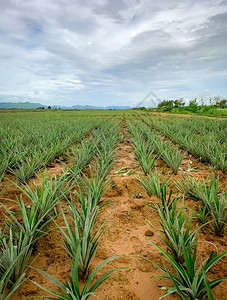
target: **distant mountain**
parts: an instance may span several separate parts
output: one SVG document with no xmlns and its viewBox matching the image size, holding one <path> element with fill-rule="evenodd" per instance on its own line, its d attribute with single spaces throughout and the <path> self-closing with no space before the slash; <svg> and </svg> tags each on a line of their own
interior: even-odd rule
<svg viewBox="0 0 227 300">
<path fill-rule="evenodd" d="M 130 109 L 133 107 L 127 106 L 106 106 L 108 107 L 104 107 L 104 109 Z"/>
<path fill-rule="evenodd" d="M 45 109 L 49 106 L 46 105 L 43 105 L 39 103 L 21 102 L 14 103 L 12 102 L 0 102 L 0 109 L 35 109 L 44 107 Z M 102 107 L 86 105 L 74 105 L 70 107 L 57 105 L 54 105 L 50 107 L 53 109 L 129 109 L 132 107 L 128 106 L 110 106 Z"/>
<path fill-rule="evenodd" d="M 0 102 L 0 109 L 14 109 L 12 108 L 19 109 L 36 109 L 40 107 L 44 107 L 46 108 L 48 107 L 39 103 L 22 102 L 15 103 L 11 102 Z"/>
<path fill-rule="evenodd" d="M 103 107 L 92 106 L 88 105 L 83 105 L 85 106 L 81 105 L 74 105 L 70 107 L 64 106 L 53 106 L 53 108 L 69 109 L 103 109 Z"/>
</svg>

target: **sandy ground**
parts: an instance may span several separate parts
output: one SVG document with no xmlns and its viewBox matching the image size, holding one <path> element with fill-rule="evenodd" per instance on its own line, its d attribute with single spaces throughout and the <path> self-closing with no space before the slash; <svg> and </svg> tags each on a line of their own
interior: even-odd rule
<svg viewBox="0 0 227 300">
<path fill-rule="evenodd" d="M 107 265 L 103 271 L 118 267 L 125 267 L 127 268 L 116 272 L 96 290 L 98 298 L 104 300 L 112 300 L 127 299 L 144 300 L 159 299 L 164 293 L 161 287 L 170 283 L 168 281 L 153 277 L 162 274 L 151 263 L 142 258 L 142 255 L 163 266 L 168 264 L 156 249 L 146 240 L 149 239 L 166 249 L 157 230 L 160 226 L 158 216 L 154 209 L 145 204 L 157 201 L 156 197 L 149 197 L 140 185 L 137 178 L 142 172 L 133 154 L 133 149 L 130 143 L 127 129 L 123 125 L 122 130 L 125 135 L 124 141 L 120 143 L 115 156 L 115 164 L 109 175 L 112 186 L 102 197 L 102 203 L 110 203 L 101 210 L 97 222 L 97 226 L 107 219 L 107 225 L 95 257 L 92 263 L 92 268 L 105 259 L 115 254 L 123 254 L 123 256 Z M 61 235 L 56 229 L 56 225 L 52 223 L 49 227 L 50 233 L 44 236 L 40 241 L 30 260 L 33 267 L 44 270 L 57 278 L 62 282 L 66 281 L 69 270 L 69 259 L 63 247 Z M 38 299 L 48 295 L 29 280 L 32 279 L 47 288 L 58 290 L 54 284 L 32 269 L 28 269 L 28 280 L 20 287 L 11 300 Z M 160 173 L 165 170 L 163 177 L 171 176 L 171 185 L 175 194 L 174 180 L 181 179 L 188 169 L 188 160 L 192 160 L 192 167 L 197 167 L 196 171 L 189 174 L 198 177 L 205 177 L 210 176 L 211 172 L 208 166 L 201 163 L 190 155 L 186 154 L 178 174 L 173 176 L 169 167 L 161 159 L 156 163 L 156 167 Z M 199 260 L 206 258 L 214 248 L 211 242 L 215 244 L 219 253 L 225 250 L 227 245 L 226 238 L 214 236 L 208 225 L 199 232 Z M 20 195 L 18 189 L 6 179 L 13 179 L 12 175 L 6 175 L 1 185 L 1 201 L 13 210 L 17 210 L 17 205 L 5 199 L 14 199 Z M 226 259 L 222 259 L 211 270 L 209 278 L 213 279 L 226 275 Z M 214 289 L 215 299 L 222 300 L 226 299 L 227 289 L 226 284 L 222 283 Z M 61 173 L 65 165 L 59 160 L 55 160 L 47 171 L 55 175 Z M 196 208 L 198 204 L 190 200 L 185 200 L 187 213 L 189 207 Z M 122 173 L 115 174 L 121 168 L 132 170 L 132 174 L 128 176 Z M 226 184 L 226 177 L 219 171 L 221 177 L 220 182 L 223 188 Z M 3 208 L 0 208 L 0 222 L 2 227 L 4 221 Z M 56 222 L 61 226 L 65 225 L 60 216 Z M 68 202 L 62 201 L 59 207 L 66 208 Z M 168 299 L 179 299 L 178 295 L 165 298 Z M 147 224 L 146 220 L 150 221 L 153 227 Z M 192 226 L 197 224 L 195 219 Z"/>
</svg>

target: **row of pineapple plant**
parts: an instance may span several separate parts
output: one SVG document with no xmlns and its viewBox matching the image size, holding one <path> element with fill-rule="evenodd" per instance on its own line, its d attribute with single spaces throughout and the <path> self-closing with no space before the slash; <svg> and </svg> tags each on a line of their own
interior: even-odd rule
<svg viewBox="0 0 227 300">
<path fill-rule="evenodd" d="M 218 236 L 222 236 L 225 234 L 225 230 L 227 222 L 227 193 L 221 190 L 219 182 L 219 177 L 215 178 L 215 174 L 212 174 L 211 178 L 204 179 L 197 179 L 192 177 L 186 176 L 183 183 L 181 180 L 176 181 L 176 186 L 180 192 L 188 198 L 199 202 L 198 210 L 194 212 L 197 218 L 200 222 L 204 224 L 208 222 L 211 227 L 212 231 Z"/>
<path fill-rule="evenodd" d="M 46 234 L 47 226 L 50 222 L 58 216 L 56 208 L 57 204 L 63 199 L 68 199 L 68 195 L 74 189 L 75 183 L 69 175 L 67 168 L 65 174 L 59 176 L 49 177 L 47 173 L 39 177 L 40 184 L 35 184 L 35 182 L 31 188 L 28 184 L 17 185 L 18 189 L 22 192 L 21 198 L 16 199 L 20 209 L 20 214 L 19 218 L 4 205 L 3 205 L 7 213 L 6 226 L 1 232 L 0 253 L 0 270 L 1 274 L 0 289 L 0 299 L 10 299 L 11 296 L 22 283 L 25 277 L 28 266 L 28 261 L 32 253 L 35 246 L 41 237 Z M 98 138 L 99 146 L 97 144 L 97 138 L 94 138 L 93 141 L 97 147 L 97 151 L 101 151 L 100 138 Z M 82 168 L 86 166 L 82 164 L 80 160 L 81 156 L 77 156 L 78 163 L 81 167 L 80 174 L 82 174 Z M 26 205 L 23 199 L 23 195 L 27 197 L 30 201 L 30 205 Z M 106 152 L 109 145 L 114 143 L 109 140 L 105 148 Z M 89 187 L 97 185 L 87 180 L 87 184 L 90 183 Z M 114 153 L 109 150 L 110 157 Z M 97 135 L 98 130 L 94 131 L 94 135 Z M 98 164 L 104 167 L 104 162 Z M 82 205 L 82 193 L 80 196 L 81 203 Z M 112 162 L 112 158 L 107 161 Z M 96 205 L 96 210 L 98 210 L 98 205 Z M 116 143 L 116 135 L 114 133 L 115 139 Z M 78 176 L 76 180 L 80 180 Z M 82 182 L 86 182 L 84 178 Z M 107 169 L 110 167 L 107 164 Z M 72 206 L 71 209 L 73 213 Z M 82 246 L 80 252 L 83 248 Z"/>
<path fill-rule="evenodd" d="M 207 259 L 203 261 L 197 266 L 199 260 L 197 248 L 198 244 L 198 231 L 206 225 L 210 225 L 212 230 L 215 235 L 220 236 L 224 235 L 227 222 L 227 200 L 226 193 L 220 193 L 220 186 L 217 184 L 219 179 L 212 176 L 211 181 L 205 180 L 200 182 L 196 179 L 187 177 L 184 182 L 177 180 L 176 185 L 180 192 L 185 196 L 200 202 L 204 205 L 207 205 L 207 214 L 206 219 L 202 221 L 202 225 L 192 228 L 192 222 L 193 214 L 200 217 L 200 211 L 189 210 L 189 217 L 184 214 L 186 206 L 182 197 L 172 196 L 172 190 L 169 191 L 168 183 L 169 179 L 165 178 L 161 181 L 158 171 L 156 169 L 155 172 L 151 173 L 147 179 L 143 177 L 138 179 L 149 196 L 155 195 L 158 199 L 158 202 L 148 203 L 148 205 L 155 209 L 159 213 L 161 230 L 160 231 L 161 237 L 166 245 L 167 251 L 162 248 L 151 240 L 149 240 L 150 244 L 156 247 L 172 266 L 174 270 L 152 263 L 164 273 L 163 279 L 168 279 L 172 282 L 172 286 L 162 287 L 167 290 L 163 298 L 171 294 L 176 293 L 183 299 L 204 299 L 208 296 L 208 299 L 213 299 L 212 289 L 218 285 L 223 280 L 227 278 L 218 278 L 212 281 L 208 281 L 207 273 L 214 264 L 227 254 L 227 251 L 217 255 L 216 251 L 212 251 Z M 181 200 L 180 207 L 178 210 L 177 205 Z M 153 225 L 148 221 L 147 222 L 153 227 Z"/>
<path fill-rule="evenodd" d="M 12 294 L 21 284 L 26 274 L 27 263 L 33 251 L 34 246 L 42 236 L 46 233 L 45 228 L 55 216 L 51 215 L 54 210 L 56 214 L 56 206 L 59 201 L 66 198 L 73 186 L 72 182 L 64 183 L 74 178 L 67 173 L 72 173 L 72 169 L 68 167 L 66 173 L 59 177 L 48 177 L 46 173 L 39 178 L 41 185 L 41 187 L 33 182 L 32 188 L 27 184 L 25 183 L 21 186 L 16 184 L 19 190 L 31 201 L 31 205 L 27 206 L 25 204 L 23 198 L 17 199 L 20 209 L 21 216 L 23 221 L 21 224 L 11 211 L 4 205 L 5 209 L 9 215 L 9 220 L 5 231 L 0 233 L 2 237 L 1 250 L 1 268 L 2 274 L 1 291 L 0 295 L 8 300 Z M 98 142 L 93 139 L 90 143 L 85 139 L 80 143 L 80 151 L 75 147 L 69 152 L 71 153 L 70 158 L 76 160 L 76 166 L 77 164 L 76 175 L 80 174 L 85 166 L 88 164 L 93 157 L 89 154 L 89 145 L 93 150 L 93 156 L 95 155 L 95 148 Z M 87 160 L 85 162 L 83 155 L 76 155 L 83 152 Z M 87 149 L 84 148 L 84 145 L 88 145 Z M 90 126 L 85 128 L 86 132 Z M 84 131 L 79 134 L 83 135 Z"/>
<path fill-rule="evenodd" d="M 226 156 L 227 142 L 226 138 L 227 134 L 227 124 L 226 120 L 220 120 L 204 118 L 194 117 L 190 118 L 161 116 L 150 115 L 148 116 L 141 116 L 142 118 L 150 127 L 158 130 L 173 141 L 178 144 L 189 152 L 194 156 L 201 159 L 204 162 L 208 163 L 215 169 L 219 169 L 225 172 L 227 168 L 227 154 Z"/>
<path fill-rule="evenodd" d="M 172 170 L 173 174 L 177 174 L 179 168 L 185 153 L 180 153 L 178 147 L 174 147 L 169 143 L 162 140 L 157 134 L 152 131 L 142 122 L 137 120 L 138 121 L 130 122 L 128 124 L 129 130 L 132 137 L 132 143 L 134 147 L 136 157 L 140 163 L 141 167 L 146 175 L 152 170 L 158 158 L 160 158 L 167 163 Z M 158 154 L 155 157 L 154 153 Z"/>
<path fill-rule="evenodd" d="M 46 119 L 42 114 L 36 114 L 35 119 L 23 118 L 19 115 L 18 115 L 5 119 L 4 114 L 1 120 L 0 139 L 1 143 L 0 156 L 0 180 L 2 179 L 5 173 L 12 173 L 19 182 L 25 183 L 40 169 L 48 165 L 55 158 L 63 155 L 67 148 L 71 145 L 76 143 L 87 134 L 91 129 L 100 125 L 105 120 L 98 119 L 94 117 L 89 120 L 84 116 L 77 118 L 62 118 L 62 117 Z"/>
<path fill-rule="evenodd" d="M 183 198 L 177 196 L 173 197 L 173 192 L 169 188 L 170 177 L 162 179 L 157 169 L 154 169 L 154 164 L 149 170 L 145 171 L 143 167 L 143 160 L 138 159 L 137 149 L 143 149 L 139 152 L 148 157 L 149 153 L 153 151 L 153 144 L 144 142 L 146 136 L 142 130 L 143 126 L 133 126 L 129 123 L 129 127 L 132 137 L 132 141 L 135 151 L 136 156 L 144 173 L 144 176 L 140 176 L 139 181 L 147 193 L 149 197 L 156 196 L 159 201 L 147 204 L 156 210 L 160 218 L 160 224 L 161 228 L 159 231 L 167 248 L 167 252 L 151 240 L 149 240 L 150 244 L 157 248 L 172 266 L 170 269 L 165 266 L 156 265 L 153 261 L 149 261 L 160 269 L 164 274 L 161 278 L 170 280 L 173 284 L 162 288 L 168 290 L 163 297 L 176 293 L 183 299 L 205 299 L 203 298 L 213 299 L 212 289 L 217 286 L 220 282 L 227 278 L 219 278 L 212 281 L 208 281 L 207 274 L 212 266 L 226 255 L 227 251 L 218 255 L 215 251 L 211 252 L 209 257 L 197 266 L 199 258 L 197 249 L 198 243 L 198 231 L 204 226 L 211 223 L 206 219 L 202 225 L 192 228 L 192 223 L 193 213 L 197 215 L 201 212 L 190 210 L 188 217 L 184 213 L 186 207 Z M 177 181 L 176 186 L 183 195 L 201 202 L 207 213 L 206 217 L 211 218 L 212 220 L 211 226 L 215 235 L 224 235 L 227 217 L 226 195 L 223 191 L 220 195 L 220 187 L 218 183 L 218 179 L 213 176 L 211 181 L 205 180 L 201 183 L 197 180 L 187 176 L 184 182 Z M 135 141 L 139 141 L 137 146 Z M 147 220 L 152 227 L 154 226 Z"/>
<path fill-rule="evenodd" d="M 19 207 L 19 217 L 6 206 L 2 204 L 7 213 L 5 226 L 4 230 L 1 230 L 0 247 L 0 299 L 9 299 L 15 291 L 22 283 L 26 275 L 26 271 L 28 267 L 28 261 L 39 239 L 46 233 L 47 227 L 52 220 L 57 217 L 56 210 L 56 206 L 61 200 L 66 198 L 72 187 L 69 183 L 65 185 L 65 175 L 57 176 L 59 177 L 49 178 L 47 173 L 38 179 L 40 179 L 40 184 L 34 184 L 32 189 L 29 185 L 17 186 L 21 191 L 22 195 L 16 201 Z M 24 200 L 24 196 L 28 197 L 31 203 L 27 206 Z"/>
<path fill-rule="evenodd" d="M 95 269 L 91 271 L 91 262 L 94 257 L 103 232 L 105 228 L 105 221 L 97 228 L 96 218 L 102 206 L 100 202 L 101 197 L 104 192 L 107 185 L 106 181 L 106 177 L 112 165 L 115 151 L 118 134 L 113 129 L 111 125 L 120 126 L 114 122 L 112 122 L 100 130 L 95 132 L 94 140 L 101 141 L 97 147 L 97 156 L 93 167 L 90 167 L 90 176 L 87 176 L 81 172 L 81 176 L 73 177 L 76 181 L 77 190 L 73 192 L 69 201 L 69 211 L 74 223 L 71 226 L 67 219 L 66 214 L 62 211 L 64 221 L 66 230 L 60 227 L 65 247 L 70 259 L 70 266 L 71 272 L 68 274 L 69 280 L 63 284 L 56 279 L 45 272 L 40 272 L 45 276 L 52 281 L 61 289 L 60 293 L 56 292 L 52 290 L 48 290 L 38 284 L 38 286 L 51 294 L 61 298 L 47 298 L 50 299 L 88 299 L 91 295 L 95 295 L 95 291 L 112 273 L 119 269 L 113 269 L 103 274 L 94 281 L 94 278 L 101 268 L 111 261 L 119 257 L 118 255 L 108 258 L 98 265 Z M 84 283 L 82 290 L 79 288 L 80 279 L 83 279 Z M 89 154 L 89 147 L 86 154 Z M 109 170 L 104 172 L 102 170 Z"/>
<path fill-rule="evenodd" d="M 198 231 L 203 225 L 192 228 L 191 224 L 192 220 L 192 216 L 190 213 L 188 217 L 184 215 L 185 207 L 183 200 L 180 209 L 177 209 L 177 204 L 180 200 L 180 197 L 171 198 L 171 193 L 166 192 L 166 188 L 163 188 L 161 194 L 161 201 L 154 206 L 159 215 L 161 228 L 160 233 L 163 240 L 167 248 L 167 252 L 162 248 L 151 240 L 149 240 L 150 244 L 157 248 L 170 264 L 172 268 L 165 267 L 158 265 L 154 265 L 158 268 L 165 274 L 159 277 L 165 279 L 169 279 L 172 285 L 163 287 L 167 291 L 162 298 L 163 298 L 174 293 L 178 294 L 183 299 L 207 299 L 214 299 L 212 292 L 212 289 L 218 285 L 223 280 L 227 278 L 218 278 L 214 280 L 209 280 L 207 274 L 212 266 L 215 264 L 227 254 L 227 250 L 219 254 L 214 251 L 212 251 L 207 259 L 203 260 L 198 264 Z"/>
</svg>

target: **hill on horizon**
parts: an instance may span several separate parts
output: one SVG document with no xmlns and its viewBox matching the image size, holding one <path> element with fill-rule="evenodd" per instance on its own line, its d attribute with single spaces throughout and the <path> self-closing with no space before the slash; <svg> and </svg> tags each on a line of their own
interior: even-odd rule
<svg viewBox="0 0 227 300">
<path fill-rule="evenodd" d="M 48 107 L 47 105 L 43 105 L 39 103 L 23 102 L 16 102 L 18 103 L 10 102 L 0 102 L 0 109 L 36 109 L 44 107 L 46 110 Z M 51 106 L 51 109 L 129 109 L 132 107 L 128 106 L 108 106 L 104 107 L 85 105 L 74 105 L 70 107 L 66 106 L 55 105 Z"/>
</svg>

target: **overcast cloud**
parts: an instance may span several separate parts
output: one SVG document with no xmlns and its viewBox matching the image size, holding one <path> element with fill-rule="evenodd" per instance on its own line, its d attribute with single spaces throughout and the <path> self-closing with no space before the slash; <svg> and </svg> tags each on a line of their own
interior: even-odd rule
<svg viewBox="0 0 227 300">
<path fill-rule="evenodd" d="M 209 0 L 158 0 L 6 0 L 0 0 L 0 102 L 7 101 L 19 102 L 24 101 L 37 102 L 49 105 L 64 105 L 85 104 L 105 106 L 110 105 L 136 105 L 151 89 L 160 99 L 187 98 L 197 97 L 202 98 L 218 95 L 227 97 L 227 1 Z"/>
</svg>

